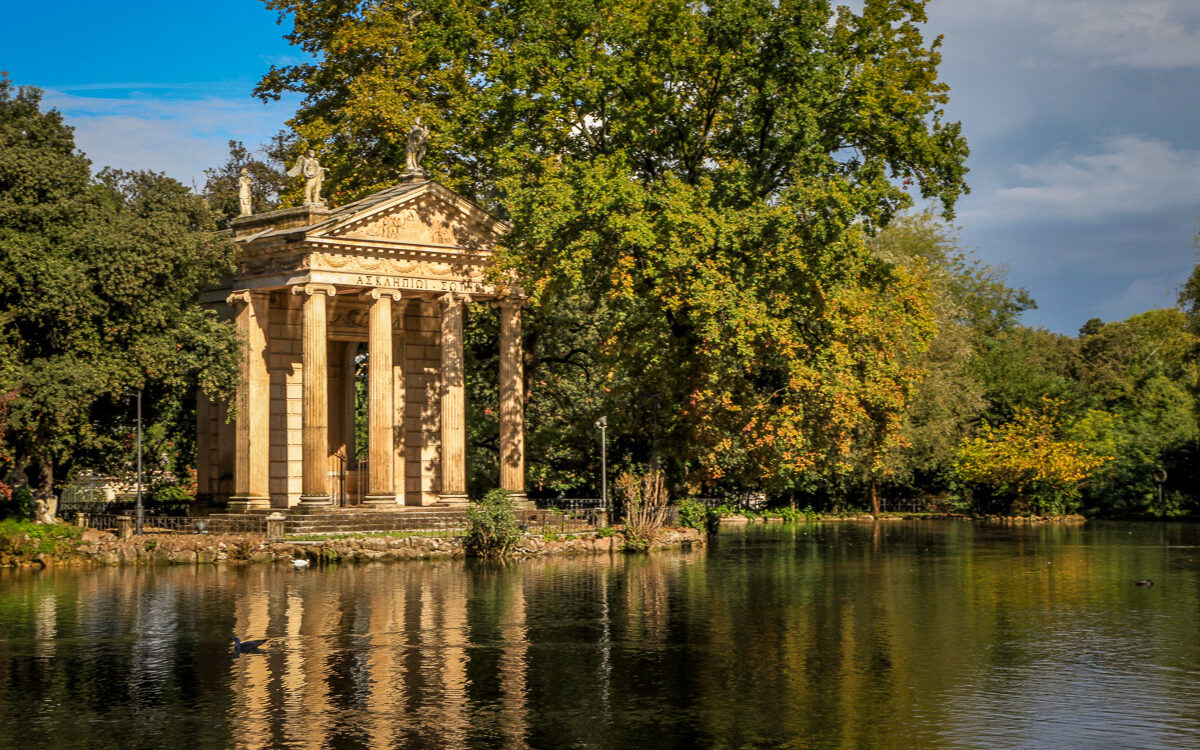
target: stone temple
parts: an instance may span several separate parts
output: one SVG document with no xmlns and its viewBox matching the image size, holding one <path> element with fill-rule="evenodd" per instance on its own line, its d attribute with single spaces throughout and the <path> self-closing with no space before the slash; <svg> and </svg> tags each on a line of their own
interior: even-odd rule
<svg viewBox="0 0 1200 750">
<path fill-rule="evenodd" d="M 202 398 L 198 406 L 198 490 L 202 497 L 227 503 L 232 511 L 351 505 L 386 508 L 467 503 L 463 322 L 468 305 L 495 304 L 500 312 L 499 394 L 501 487 L 524 499 L 524 459 L 520 288 L 515 284 L 492 285 L 484 279 L 496 242 L 509 227 L 435 181 L 410 175 L 408 181 L 336 209 L 316 203 L 233 219 L 232 235 L 239 248 L 236 273 L 229 288 L 207 292 L 203 302 L 223 312 L 238 327 L 244 346 L 234 420 L 227 420 L 228 406 Z M 366 446 L 356 439 L 356 381 L 366 375 Z"/>
</svg>

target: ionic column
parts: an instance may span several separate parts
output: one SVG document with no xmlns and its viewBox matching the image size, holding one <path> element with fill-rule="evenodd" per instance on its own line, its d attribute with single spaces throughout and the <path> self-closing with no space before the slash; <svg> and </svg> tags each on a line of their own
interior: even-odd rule
<svg viewBox="0 0 1200 750">
<path fill-rule="evenodd" d="M 228 295 L 227 302 L 236 308 L 236 322 L 242 341 L 241 365 L 237 393 L 237 413 L 235 425 L 234 468 L 234 492 L 230 499 L 229 510 L 236 511 L 270 507 L 269 486 L 269 420 L 270 378 L 268 364 L 267 326 L 269 313 L 269 293 L 240 290 Z"/>
<path fill-rule="evenodd" d="M 405 505 L 407 475 L 406 470 L 406 395 L 405 360 L 406 356 L 405 341 L 405 316 L 408 300 L 398 298 L 393 305 L 393 319 L 392 360 L 393 370 L 392 379 L 394 416 L 393 449 L 393 486 L 398 504 Z"/>
<path fill-rule="evenodd" d="M 302 368 L 303 397 L 302 416 L 302 485 L 301 502 L 306 505 L 325 505 L 331 502 L 328 486 L 329 461 L 328 418 L 328 396 L 326 298 L 334 296 L 336 291 L 333 285 L 310 283 L 292 288 L 294 293 L 303 295 Z"/>
<path fill-rule="evenodd" d="M 512 494 L 515 501 L 522 501 L 525 494 L 525 474 L 523 420 L 523 375 L 521 325 L 521 300 L 513 297 L 507 297 L 499 302 L 500 314 L 499 427 L 500 443 L 499 447 L 500 487 Z"/>
<path fill-rule="evenodd" d="M 368 340 L 369 353 L 368 364 L 368 435 L 369 469 L 368 493 L 363 503 L 370 505 L 395 505 L 397 496 L 394 483 L 395 431 L 392 311 L 392 301 L 400 299 L 400 292 L 393 290 L 375 289 L 366 293 L 370 301 Z"/>
<path fill-rule="evenodd" d="M 465 470 L 465 420 L 463 342 L 463 296 L 456 293 L 446 293 L 439 298 L 442 306 L 441 342 L 441 501 L 461 505 L 467 502 Z"/>
</svg>

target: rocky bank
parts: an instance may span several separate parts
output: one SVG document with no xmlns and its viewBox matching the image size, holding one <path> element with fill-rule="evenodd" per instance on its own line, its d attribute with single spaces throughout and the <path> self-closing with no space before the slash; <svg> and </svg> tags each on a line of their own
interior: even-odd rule
<svg viewBox="0 0 1200 750">
<path fill-rule="evenodd" d="M 0 538 L 0 566 L 95 566 L 120 565 L 250 563 L 290 562 L 297 559 L 319 562 L 354 562 L 465 558 L 464 537 L 429 537 L 425 536 L 332 538 L 316 541 L 270 541 L 264 538 L 235 535 L 154 534 L 122 540 L 113 534 L 85 529 L 80 539 L 61 543 L 53 551 L 39 551 L 29 538 Z M 613 554 L 621 551 L 624 541 L 621 535 L 602 537 L 592 531 L 558 538 L 526 535 L 513 553 L 513 557 L 584 554 Z M 706 535 L 692 529 L 662 529 L 650 549 L 662 549 L 705 545 Z"/>
</svg>

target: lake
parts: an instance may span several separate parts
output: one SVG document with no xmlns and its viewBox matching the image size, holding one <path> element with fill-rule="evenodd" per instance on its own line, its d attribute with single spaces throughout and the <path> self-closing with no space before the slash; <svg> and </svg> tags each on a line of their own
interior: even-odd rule
<svg viewBox="0 0 1200 750">
<path fill-rule="evenodd" d="M 744 528 L 722 531 L 707 549 L 642 556 L 539 559 L 500 564 L 427 562 L 335 566 L 298 571 L 284 566 L 112 568 L 94 570 L 0 571 L 0 748 L 654 748 L 1200 748 L 1200 529 L 1196 525 L 1099 523 L 1008 527 L 961 521 L 890 521 Z M 232 654 L 230 636 L 271 639 L 262 653 Z"/>
</svg>

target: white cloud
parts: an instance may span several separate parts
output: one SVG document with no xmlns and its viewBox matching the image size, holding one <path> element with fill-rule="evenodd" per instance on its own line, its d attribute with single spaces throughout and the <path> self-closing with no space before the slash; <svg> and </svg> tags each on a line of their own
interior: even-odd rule
<svg viewBox="0 0 1200 750">
<path fill-rule="evenodd" d="M 1017 164 L 1013 169 L 1021 184 L 996 189 L 988 201 L 989 208 L 981 212 L 980 219 L 1043 218 L 1080 221 L 1102 220 L 1119 215 L 1144 214 L 1200 204 L 1200 151 L 1174 148 L 1169 143 L 1136 135 L 1106 139 L 1100 152 L 1070 157 L 1057 155 L 1035 164 Z"/>
<path fill-rule="evenodd" d="M 223 164 L 227 156 L 226 143 L 229 139 L 241 140 L 252 149 L 263 143 L 281 128 L 294 109 L 294 103 L 281 102 L 264 105 L 248 96 L 237 98 L 210 97 L 199 99 L 158 98 L 131 91 L 122 97 L 79 96 L 59 90 L 46 90 L 42 102 L 62 112 L 67 123 L 75 128 L 77 146 L 92 160 L 95 170 L 107 165 L 124 169 L 142 169 L 163 172 L 187 184 L 203 185 L 203 170 Z"/>
<path fill-rule="evenodd" d="M 968 25 L 984 25 L 997 21 L 1034 23 L 1046 28 L 1052 48 L 1059 53 L 1079 58 L 1096 65 L 1118 65 L 1150 69 L 1200 67 L 1200 4 L 1192 0 L 940 0 L 930 13 L 934 21 Z"/>
</svg>

